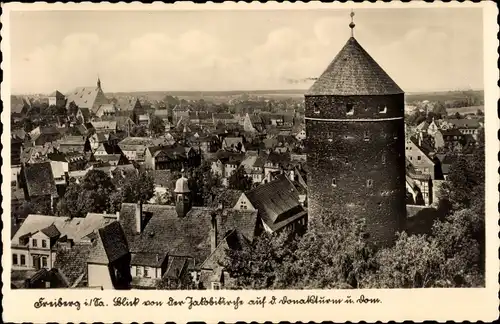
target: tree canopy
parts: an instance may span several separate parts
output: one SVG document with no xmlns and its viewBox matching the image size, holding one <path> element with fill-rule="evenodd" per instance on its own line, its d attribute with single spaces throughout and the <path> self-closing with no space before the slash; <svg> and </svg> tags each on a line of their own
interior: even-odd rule
<svg viewBox="0 0 500 324">
<path fill-rule="evenodd" d="M 235 189 L 245 191 L 250 190 L 252 187 L 252 178 L 248 177 L 243 167 L 238 167 L 230 176 L 228 180 L 228 184 L 230 189 Z"/>
</svg>

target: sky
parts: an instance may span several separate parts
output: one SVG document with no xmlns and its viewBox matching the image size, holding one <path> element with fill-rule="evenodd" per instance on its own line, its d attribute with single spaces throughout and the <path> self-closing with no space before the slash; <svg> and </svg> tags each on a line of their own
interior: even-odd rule
<svg viewBox="0 0 500 324">
<path fill-rule="evenodd" d="M 349 10 L 322 10 L 227 11 L 47 11 L 11 12 L 11 93 L 50 93 L 57 89 L 65 93 L 76 87 L 94 85 L 99 75 L 104 92 L 135 91 L 202 91 L 308 89 L 313 82 L 303 80 L 319 76 L 347 41 L 351 34 Z M 481 9 L 464 8 L 413 9 L 360 9 L 355 11 L 354 37 L 397 83 L 406 92 L 476 89 L 483 89 L 483 26 Z"/>
</svg>

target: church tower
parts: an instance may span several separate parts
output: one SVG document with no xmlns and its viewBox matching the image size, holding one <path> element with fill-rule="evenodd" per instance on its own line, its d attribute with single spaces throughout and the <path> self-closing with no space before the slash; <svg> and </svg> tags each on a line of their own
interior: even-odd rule
<svg viewBox="0 0 500 324">
<path fill-rule="evenodd" d="M 184 173 L 176 182 L 175 188 L 174 192 L 176 196 L 175 201 L 175 208 L 177 213 L 179 217 L 185 217 L 191 208 L 190 191 L 188 184 L 188 179 L 184 177 Z"/>
<path fill-rule="evenodd" d="M 101 89 L 101 82 L 99 77 L 98 75 L 97 84 L 97 88 Z"/>
<path fill-rule="evenodd" d="M 368 239 L 379 245 L 387 245 L 392 243 L 395 233 L 403 228 L 406 217 L 405 196 L 404 92 L 362 47 L 353 36 L 354 22 L 350 21 L 351 36 L 345 45 L 330 64 L 305 95 L 305 119 L 308 142 L 307 162 L 308 168 L 308 209 L 313 227 L 314 220 L 344 215 L 364 218 L 368 233 Z"/>
</svg>

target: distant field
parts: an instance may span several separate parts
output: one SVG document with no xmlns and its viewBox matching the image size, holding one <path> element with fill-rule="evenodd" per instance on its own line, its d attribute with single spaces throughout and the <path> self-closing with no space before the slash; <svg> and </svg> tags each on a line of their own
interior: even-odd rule
<svg viewBox="0 0 500 324">
<path fill-rule="evenodd" d="M 469 107 L 449 108 L 447 108 L 447 111 L 448 115 L 453 115 L 457 112 L 458 112 L 463 115 L 468 114 L 476 114 L 477 111 L 480 110 L 484 112 L 484 106 L 471 106 Z"/>
<path fill-rule="evenodd" d="M 234 91 L 151 91 L 125 92 L 107 93 L 110 97 L 131 96 L 147 97 L 153 100 L 161 100 L 167 95 L 174 96 L 185 99 L 199 99 L 203 98 L 208 99 L 212 98 L 216 101 L 238 97 L 244 94 L 272 98 L 293 98 L 302 97 L 306 91 L 305 89 L 292 90 L 265 90 L 243 91 L 236 90 Z M 406 100 L 408 103 L 425 100 L 434 101 L 460 100 L 469 97 L 476 97 L 483 98 L 484 94 L 482 90 L 470 90 L 466 91 L 452 91 L 430 92 L 406 93 Z"/>
<path fill-rule="evenodd" d="M 484 98 L 484 91 L 480 90 L 469 90 L 467 91 L 451 91 L 433 92 L 411 93 L 406 93 L 406 101 L 409 103 L 417 101 L 422 101 L 426 100 L 431 101 L 450 101 L 466 99 L 468 97 Z"/>
</svg>

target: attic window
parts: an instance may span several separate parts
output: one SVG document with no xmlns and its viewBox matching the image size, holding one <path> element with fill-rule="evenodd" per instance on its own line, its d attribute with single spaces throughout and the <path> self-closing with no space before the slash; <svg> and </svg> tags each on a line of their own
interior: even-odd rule
<svg viewBox="0 0 500 324">
<path fill-rule="evenodd" d="M 337 183 L 336 178 L 333 178 L 332 181 L 332 187 L 337 187 Z"/>
<path fill-rule="evenodd" d="M 421 155 L 417 156 L 417 160 L 420 161 L 421 160 L 421 156 L 419 156 Z"/>
<path fill-rule="evenodd" d="M 353 115 L 354 113 L 354 105 L 352 103 L 348 103 L 347 105 L 346 103 L 346 115 Z"/>
<path fill-rule="evenodd" d="M 384 105 L 384 106 L 381 105 L 378 107 L 379 113 L 385 114 L 387 111 L 387 106 Z"/>
</svg>

